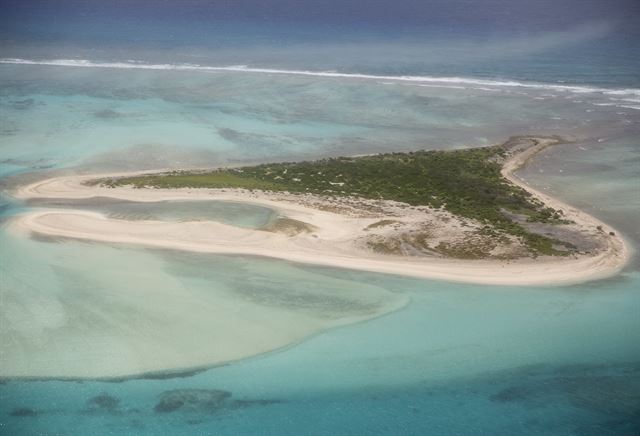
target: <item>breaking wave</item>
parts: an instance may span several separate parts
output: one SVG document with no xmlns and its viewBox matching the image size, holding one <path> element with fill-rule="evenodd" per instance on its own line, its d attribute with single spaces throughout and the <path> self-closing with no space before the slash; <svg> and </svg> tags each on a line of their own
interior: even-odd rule
<svg viewBox="0 0 640 436">
<path fill-rule="evenodd" d="M 15 58 L 1 58 L 0 64 L 39 65 L 69 67 L 155 70 L 217 72 L 235 72 L 261 74 L 289 75 L 352 79 L 377 80 L 388 82 L 408 82 L 435 86 L 439 85 L 444 87 L 465 89 L 467 87 L 483 90 L 494 90 L 498 88 L 512 88 L 544 90 L 582 94 L 592 93 L 608 96 L 615 96 L 619 99 L 626 97 L 640 97 L 640 89 L 634 88 L 617 89 L 586 86 L 515 81 L 511 80 L 496 80 L 455 77 L 422 76 L 410 75 L 379 75 L 330 71 L 293 70 L 249 67 L 244 65 L 216 66 L 210 66 L 194 64 L 152 64 L 134 60 L 129 60 L 125 62 L 102 62 L 87 60 L 57 59 L 43 60 L 35 60 Z M 639 108 L 634 105 L 628 105 L 633 108 Z"/>
</svg>

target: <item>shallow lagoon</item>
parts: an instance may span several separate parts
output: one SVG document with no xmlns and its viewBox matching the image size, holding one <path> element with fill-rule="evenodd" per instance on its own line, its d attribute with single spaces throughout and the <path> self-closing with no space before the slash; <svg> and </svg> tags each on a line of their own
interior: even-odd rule
<svg viewBox="0 0 640 436">
<path fill-rule="evenodd" d="M 253 228 L 261 228 L 267 225 L 277 218 L 277 213 L 273 210 L 263 206 L 227 201 L 210 200 L 198 201 L 163 201 L 144 203 L 140 203 L 123 200 L 116 200 L 108 198 L 93 198 L 93 199 L 69 201 L 65 200 L 33 201 L 30 205 L 36 207 L 44 207 L 67 208 L 87 210 L 101 213 L 111 218 L 129 220 L 151 220 L 181 222 L 186 221 L 213 221 L 240 227 Z"/>
<path fill-rule="evenodd" d="M 379 319 L 324 333 L 289 349 L 210 370 L 185 378 L 107 382 L 9 382 L 1 387 L 4 430 L 10 435 L 25 430 L 60 431 L 76 425 L 95 435 L 111 432 L 193 434 L 286 433 L 325 434 L 330 432 L 386 434 L 390 432 L 488 434 L 504 433 L 535 434 L 632 434 L 637 423 L 637 393 L 640 381 L 637 320 L 640 298 L 634 288 L 640 281 L 637 274 L 581 287 L 563 288 L 489 288 L 433 282 L 424 282 L 343 271 L 309 268 L 312 273 L 367 283 L 410 294 L 412 302 L 407 308 Z M 232 393 L 232 398 L 220 406 L 199 405 L 162 413 L 154 410 L 164 392 L 179 389 L 221 389 Z M 95 408 L 86 402 L 103 393 L 121 400 L 115 408 Z M 188 260 L 180 253 L 168 253 L 175 269 Z M 256 259 L 257 265 L 276 271 L 283 263 Z M 36 416 L 7 416 L 19 408 L 32 409 Z"/>
</svg>

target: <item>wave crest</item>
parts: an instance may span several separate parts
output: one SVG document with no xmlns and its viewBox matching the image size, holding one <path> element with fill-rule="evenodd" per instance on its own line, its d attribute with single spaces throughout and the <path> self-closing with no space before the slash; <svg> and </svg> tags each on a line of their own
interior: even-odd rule
<svg viewBox="0 0 640 436">
<path fill-rule="evenodd" d="M 345 73 L 333 71 L 290 70 L 266 68 L 256 68 L 243 65 L 219 66 L 209 66 L 194 64 L 149 64 L 142 61 L 130 60 L 123 62 L 102 62 L 87 60 L 57 59 L 43 60 L 35 60 L 15 58 L 1 58 L 0 64 L 38 65 L 72 67 L 155 70 L 233 72 L 307 76 L 331 78 L 378 80 L 397 82 L 409 82 L 436 85 L 445 85 L 450 88 L 452 84 L 465 90 L 465 85 L 480 90 L 494 90 L 498 88 L 519 88 L 568 92 L 581 94 L 590 93 L 621 97 L 621 96 L 640 97 L 640 89 L 634 88 L 619 89 L 594 87 L 578 85 L 567 85 L 507 80 L 495 80 L 458 77 L 419 76 L 409 75 L 377 75 L 357 73 Z"/>
</svg>

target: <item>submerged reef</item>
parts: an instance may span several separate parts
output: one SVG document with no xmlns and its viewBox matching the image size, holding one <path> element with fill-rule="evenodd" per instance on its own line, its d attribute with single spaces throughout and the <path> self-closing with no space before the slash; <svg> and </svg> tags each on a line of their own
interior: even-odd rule
<svg viewBox="0 0 640 436">
<path fill-rule="evenodd" d="M 254 406 L 261 406 L 282 403 L 282 400 L 268 399 L 250 399 L 230 400 L 232 393 L 228 391 L 215 389 L 177 389 L 163 392 L 160 396 L 159 400 L 152 410 L 157 413 L 164 414 L 178 411 L 185 412 L 208 413 L 215 413 L 224 409 L 230 410 Z"/>
<path fill-rule="evenodd" d="M 117 410 L 120 403 L 120 399 L 110 395 L 104 393 L 97 396 L 91 398 L 87 400 L 87 407 L 89 411 L 104 411 L 113 412 Z"/>
<path fill-rule="evenodd" d="M 34 417 L 38 415 L 38 412 L 33 409 L 25 407 L 17 407 L 12 410 L 9 414 L 10 416 L 19 417 Z"/>
<path fill-rule="evenodd" d="M 163 392 L 158 403 L 154 406 L 154 411 L 160 413 L 167 413 L 175 411 L 179 409 L 186 410 L 208 412 L 212 412 L 222 407 L 225 400 L 231 396 L 230 392 L 222 390 L 210 389 L 180 389 Z"/>
</svg>

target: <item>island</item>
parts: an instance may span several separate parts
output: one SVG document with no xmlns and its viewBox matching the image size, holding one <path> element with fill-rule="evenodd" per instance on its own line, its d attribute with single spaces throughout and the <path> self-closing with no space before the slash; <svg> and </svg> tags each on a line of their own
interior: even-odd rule
<svg viewBox="0 0 640 436">
<path fill-rule="evenodd" d="M 628 251 L 620 233 L 591 216 L 530 187 L 514 174 L 542 149 L 566 142 L 560 137 L 517 136 L 500 145 L 445 151 L 422 151 L 333 158 L 312 161 L 276 163 L 210 170 L 71 176 L 49 179 L 21 187 L 15 195 L 24 199 L 51 198 L 111 198 L 139 202 L 193 200 L 243 202 L 275 209 L 278 218 L 261 228 L 243 228 L 219 222 L 185 220 L 178 222 L 114 219 L 93 211 L 65 209 L 30 212 L 14 220 L 13 227 L 36 234 L 202 252 L 264 256 L 297 262 L 434 279 L 502 285 L 567 284 L 615 275 L 627 261 Z"/>
</svg>

